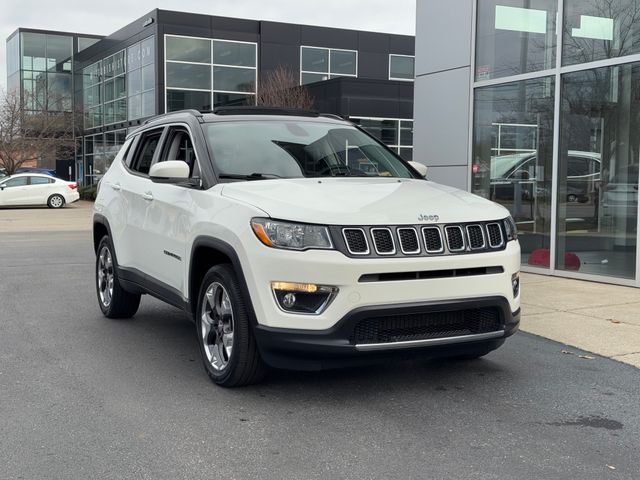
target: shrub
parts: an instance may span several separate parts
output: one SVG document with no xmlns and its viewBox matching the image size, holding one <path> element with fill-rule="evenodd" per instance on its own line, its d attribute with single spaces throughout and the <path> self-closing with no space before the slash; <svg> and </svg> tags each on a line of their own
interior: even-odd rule
<svg viewBox="0 0 640 480">
<path fill-rule="evenodd" d="M 97 187 L 96 183 L 92 185 L 85 186 L 81 186 L 78 188 L 78 192 L 80 195 L 80 199 L 85 200 L 94 201 L 96 197 Z"/>
</svg>

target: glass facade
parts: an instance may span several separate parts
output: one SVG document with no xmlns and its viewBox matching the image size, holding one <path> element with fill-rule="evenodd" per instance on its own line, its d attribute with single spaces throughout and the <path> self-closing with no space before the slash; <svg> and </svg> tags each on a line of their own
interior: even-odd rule
<svg viewBox="0 0 640 480">
<path fill-rule="evenodd" d="M 322 81 L 341 76 L 346 76 L 357 77 L 357 51 L 352 50 L 334 49 L 314 47 L 301 46 L 300 75 L 300 81 L 301 85 L 315 82 Z"/>
<path fill-rule="evenodd" d="M 411 161 L 413 157 L 413 120 L 397 119 L 367 118 L 363 117 L 350 117 L 349 120 L 358 125 L 365 131 L 378 139 L 402 157 L 404 160 Z"/>
<path fill-rule="evenodd" d="M 415 56 L 390 54 L 389 59 L 389 80 L 402 80 L 413 81 L 415 77 Z"/>
<path fill-rule="evenodd" d="M 475 79 L 473 98 L 473 147 L 471 159 L 471 191 L 502 204 L 509 209 L 518 226 L 523 254 L 523 266 L 583 278 L 604 279 L 637 285 L 638 172 L 640 161 L 640 34 L 640 0 L 476 0 Z M 557 12 L 563 12 L 563 18 L 557 20 Z"/>
<path fill-rule="evenodd" d="M 83 69 L 83 94 L 84 124 L 86 130 L 156 115 L 155 84 L 155 59 L 154 36 L 150 36 L 144 40 L 99 61 Z"/>
<path fill-rule="evenodd" d="M 165 35 L 165 84 L 166 112 L 189 108 L 201 110 L 210 110 L 214 107 L 225 105 L 254 105 L 257 85 L 257 45 L 254 43 L 169 35 Z"/>
<path fill-rule="evenodd" d="M 476 39 L 475 77 L 477 81 L 510 76 L 549 69 L 555 67 L 556 45 L 556 32 L 557 0 L 478 0 Z"/>
<path fill-rule="evenodd" d="M 8 67 L 14 70 L 9 79 L 10 88 L 14 88 L 19 84 L 22 89 L 21 94 L 26 109 L 34 111 L 61 112 L 70 112 L 72 108 L 72 74 L 73 40 L 72 36 L 25 32 L 20 32 L 18 63 L 15 58 L 15 44 L 11 45 L 11 59 L 8 55 Z M 15 67 L 19 65 L 19 74 L 15 73 Z M 19 75 L 19 81 L 14 75 Z"/>
</svg>

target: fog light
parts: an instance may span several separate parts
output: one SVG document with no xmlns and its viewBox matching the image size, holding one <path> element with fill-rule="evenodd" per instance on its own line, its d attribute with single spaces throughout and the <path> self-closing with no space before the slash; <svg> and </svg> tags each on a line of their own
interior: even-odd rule
<svg viewBox="0 0 640 480">
<path fill-rule="evenodd" d="M 513 274 L 511 279 L 512 283 L 513 297 L 515 298 L 518 296 L 519 292 L 520 281 L 519 278 L 519 272 L 518 272 L 514 274 Z"/>
<path fill-rule="evenodd" d="M 321 314 L 329 305 L 335 297 L 338 292 L 338 287 L 310 284 L 286 282 L 278 282 L 271 282 L 271 287 L 278 306 L 284 311 L 289 313 L 310 314 Z"/>
<path fill-rule="evenodd" d="M 288 293 L 284 295 L 283 300 L 283 305 L 284 307 L 289 309 L 293 307 L 295 305 L 296 301 L 296 297 L 294 293 Z"/>
</svg>

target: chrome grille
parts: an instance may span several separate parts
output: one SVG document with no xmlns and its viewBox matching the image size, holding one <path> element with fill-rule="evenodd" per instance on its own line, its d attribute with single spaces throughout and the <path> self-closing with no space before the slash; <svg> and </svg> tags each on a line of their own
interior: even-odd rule
<svg viewBox="0 0 640 480">
<path fill-rule="evenodd" d="M 480 225 L 468 225 L 466 228 L 469 245 L 471 250 L 477 250 L 485 248 L 485 241 L 483 229 Z"/>
<path fill-rule="evenodd" d="M 416 230 L 413 228 L 398 228 L 397 232 L 400 243 L 400 246 L 402 253 L 411 255 L 412 254 L 417 254 L 421 252 L 418 236 Z"/>
<path fill-rule="evenodd" d="M 443 241 L 439 227 L 424 227 L 422 230 L 425 246 L 427 253 L 440 253 L 444 251 Z"/>
<path fill-rule="evenodd" d="M 488 243 L 491 248 L 500 248 L 503 244 L 503 240 L 502 229 L 498 223 L 491 223 L 486 226 L 488 237 Z"/>
<path fill-rule="evenodd" d="M 367 241 L 366 236 L 362 228 L 345 228 L 343 231 L 344 238 L 348 249 L 351 254 L 358 255 L 366 255 L 370 253 Z"/>
<path fill-rule="evenodd" d="M 445 229 L 447 240 L 448 247 L 449 251 L 454 252 L 464 251 L 465 247 L 464 237 L 462 227 L 455 225 L 457 226 L 446 226 Z"/>
<path fill-rule="evenodd" d="M 390 229 L 386 228 L 372 228 L 371 233 L 373 240 L 374 246 L 377 253 L 383 255 L 391 255 L 395 254 L 395 247 L 393 237 Z"/>
</svg>

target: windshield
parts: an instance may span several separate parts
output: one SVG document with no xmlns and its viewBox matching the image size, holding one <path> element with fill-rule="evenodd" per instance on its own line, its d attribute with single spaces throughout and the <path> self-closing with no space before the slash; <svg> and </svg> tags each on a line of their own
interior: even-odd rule
<svg viewBox="0 0 640 480">
<path fill-rule="evenodd" d="M 408 167 L 378 142 L 354 127 L 321 122 L 283 121 L 251 121 L 210 123 L 204 125 L 206 136 L 221 177 L 286 178 L 344 176 L 415 178 Z"/>
</svg>

